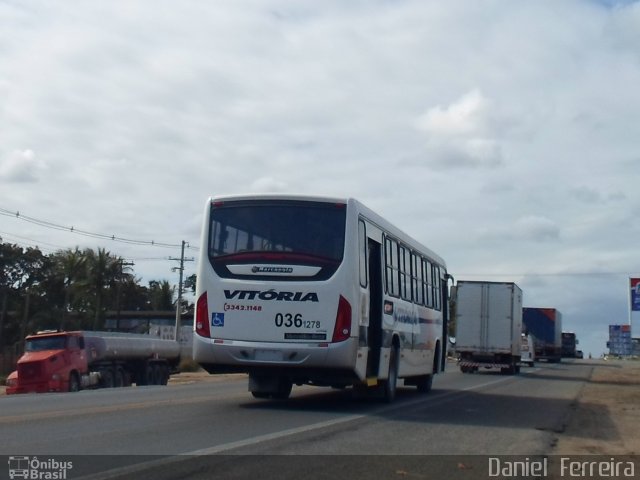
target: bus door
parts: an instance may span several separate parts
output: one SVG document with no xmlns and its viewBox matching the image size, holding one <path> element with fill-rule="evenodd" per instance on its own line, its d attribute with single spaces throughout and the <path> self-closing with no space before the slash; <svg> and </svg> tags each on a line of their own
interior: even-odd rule
<svg viewBox="0 0 640 480">
<path fill-rule="evenodd" d="M 441 292 L 442 300 L 441 298 L 442 312 L 442 339 L 439 363 L 439 371 L 444 372 L 447 361 L 448 338 L 449 320 L 449 297 L 448 293 L 449 289 L 448 282 L 449 277 L 446 273 L 445 276 L 441 281 Z"/>
<path fill-rule="evenodd" d="M 381 244 L 369 238 L 368 239 L 368 273 L 369 295 L 369 324 L 367 333 L 369 349 L 367 359 L 367 377 L 377 377 L 379 372 L 380 355 L 382 344 L 382 318 L 383 312 L 382 305 L 383 301 L 382 286 L 382 269 Z"/>
</svg>

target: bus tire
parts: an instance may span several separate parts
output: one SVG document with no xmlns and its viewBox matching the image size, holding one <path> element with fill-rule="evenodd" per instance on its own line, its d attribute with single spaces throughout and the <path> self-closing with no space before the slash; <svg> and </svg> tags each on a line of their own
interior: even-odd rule
<svg viewBox="0 0 640 480">
<path fill-rule="evenodd" d="M 429 393 L 432 388 L 434 374 L 429 375 L 424 375 L 419 377 L 416 384 L 418 392 L 423 393 Z"/>
<path fill-rule="evenodd" d="M 288 399 L 291 393 L 292 389 L 292 382 L 286 379 L 280 379 L 278 390 L 272 394 L 272 398 L 279 400 L 284 400 Z"/>
<path fill-rule="evenodd" d="M 251 393 L 254 398 L 259 399 L 266 399 L 270 398 L 270 394 L 265 392 L 261 392 L 253 391 Z"/>
<path fill-rule="evenodd" d="M 384 402 L 390 403 L 394 401 L 396 395 L 398 370 L 398 350 L 397 346 L 393 345 L 390 351 L 389 368 L 388 378 L 382 384 Z"/>
</svg>

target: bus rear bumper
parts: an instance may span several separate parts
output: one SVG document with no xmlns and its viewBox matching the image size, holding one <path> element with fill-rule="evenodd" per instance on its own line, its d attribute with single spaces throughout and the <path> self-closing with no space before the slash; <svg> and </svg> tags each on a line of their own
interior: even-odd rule
<svg viewBox="0 0 640 480">
<path fill-rule="evenodd" d="M 352 338 L 336 343 L 292 343 L 258 342 L 212 339 L 195 336 L 193 344 L 193 358 L 198 363 L 218 366 L 221 370 L 247 372 L 266 367 L 293 368 L 298 369 L 302 368 L 355 369 L 357 350 L 357 340 Z"/>
</svg>

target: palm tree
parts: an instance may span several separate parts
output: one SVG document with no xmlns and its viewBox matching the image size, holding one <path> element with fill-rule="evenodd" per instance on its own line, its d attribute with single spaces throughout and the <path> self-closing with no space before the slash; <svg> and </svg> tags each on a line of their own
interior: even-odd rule
<svg viewBox="0 0 640 480">
<path fill-rule="evenodd" d="M 152 310 L 159 311 L 167 311 L 173 309 L 173 297 L 176 289 L 166 280 L 159 281 L 153 280 L 149 282 L 149 297 Z"/>
<path fill-rule="evenodd" d="M 113 256 L 103 248 L 99 248 L 97 252 L 87 248 L 85 252 L 87 259 L 87 284 L 90 291 L 94 294 L 95 302 L 95 314 L 93 328 L 95 331 L 100 325 L 103 312 L 104 289 L 112 285 L 122 276 L 122 269 L 123 259 Z"/>
<path fill-rule="evenodd" d="M 81 277 L 87 262 L 87 258 L 84 253 L 80 251 L 77 246 L 74 250 L 69 249 L 64 251 L 58 252 L 56 266 L 55 265 L 56 274 L 62 278 L 64 291 L 64 301 L 60 323 L 60 329 L 64 331 L 66 318 L 65 317 L 69 309 L 71 290 L 74 285 Z"/>
</svg>

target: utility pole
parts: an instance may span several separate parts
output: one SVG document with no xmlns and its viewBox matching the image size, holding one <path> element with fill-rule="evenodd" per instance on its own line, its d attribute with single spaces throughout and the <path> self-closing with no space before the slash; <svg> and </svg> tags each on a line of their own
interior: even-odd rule
<svg viewBox="0 0 640 480">
<path fill-rule="evenodd" d="M 178 297 L 176 307 L 176 320 L 174 337 L 175 341 L 179 341 L 179 332 L 181 325 L 181 308 L 183 285 L 184 261 L 194 261 L 194 258 L 185 258 L 184 254 L 185 252 L 185 246 L 188 246 L 188 243 L 183 240 L 181 246 L 181 256 L 179 259 L 170 257 L 168 260 L 179 261 L 181 266 L 172 268 L 172 272 L 178 270 L 179 272 Z"/>
<path fill-rule="evenodd" d="M 116 331 L 120 331 L 120 325 L 121 303 L 121 296 L 122 284 L 121 284 L 124 274 L 124 268 L 136 265 L 132 262 L 128 262 L 121 258 L 119 259 L 120 271 L 120 278 L 118 279 L 116 291 Z"/>
</svg>

